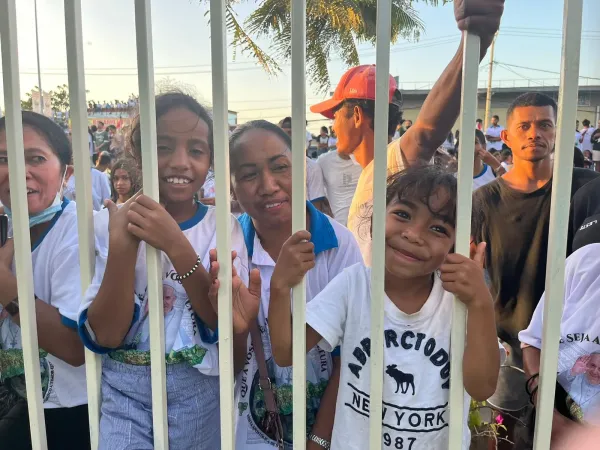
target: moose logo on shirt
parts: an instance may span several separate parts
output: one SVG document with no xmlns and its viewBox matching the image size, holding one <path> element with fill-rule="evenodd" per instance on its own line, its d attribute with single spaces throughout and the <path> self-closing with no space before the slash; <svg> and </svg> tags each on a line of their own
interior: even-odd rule
<svg viewBox="0 0 600 450">
<path fill-rule="evenodd" d="M 412 395 L 415 395 L 414 375 L 407 373 L 405 373 L 398 369 L 396 364 L 392 364 L 387 366 L 386 372 L 391 378 L 395 380 L 397 387 L 395 393 L 397 393 L 402 387 L 402 394 L 406 394 L 411 386 L 412 388 Z"/>
</svg>

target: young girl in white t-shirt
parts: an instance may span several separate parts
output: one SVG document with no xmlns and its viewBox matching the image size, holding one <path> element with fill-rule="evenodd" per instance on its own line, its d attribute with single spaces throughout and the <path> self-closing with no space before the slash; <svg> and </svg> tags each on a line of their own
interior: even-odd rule
<svg viewBox="0 0 600 450">
<path fill-rule="evenodd" d="M 452 252 L 455 238 L 456 182 L 454 176 L 434 166 L 411 168 L 392 176 L 388 182 L 385 236 L 385 265 L 384 373 L 375 375 L 383 378 L 383 448 L 419 450 L 446 449 L 448 437 L 450 366 L 450 343 L 453 294 L 458 296 L 468 309 L 467 338 L 463 362 L 465 397 L 465 407 L 463 448 L 468 449 L 470 440 L 467 423 L 470 396 L 478 400 L 486 400 L 495 390 L 500 360 L 495 328 L 492 299 L 484 281 L 482 265 L 485 244 L 479 244 L 473 260 Z M 371 310 L 370 269 L 361 263 L 346 269 L 307 305 L 306 347 L 310 349 L 317 345 L 329 351 L 341 345 L 341 371 L 331 449 L 363 450 L 369 447 L 369 418 Z M 278 302 L 271 302 L 269 317 L 275 359 L 279 365 L 288 365 L 293 360 L 290 299 L 281 298 Z"/>
<path fill-rule="evenodd" d="M 362 260 L 357 244 L 349 230 L 319 211 L 310 201 L 306 203 L 306 230 L 292 234 L 292 174 L 290 137 L 280 128 L 266 121 L 259 120 L 246 123 L 235 130 L 230 138 L 231 179 L 234 196 L 246 213 L 239 218 L 244 234 L 251 267 L 256 275 L 260 272 L 261 288 L 260 303 L 257 308 L 258 317 L 249 317 L 245 309 L 241 317 L 257 327 L 244 366 L 236 381 L 236 403 L 237 407 L 236 450 L 271 450 L 278 447 L 276 432 L 267 426 L 267 415 L 264 398 L 270 394 L 260 387 L 261 362 L 254 345 L 260 345 L 265 357 L 264 368 L 270 378 L 278 414 L 282 424 L 281 435 L 285 449 L 292 449 L 292 424 L 293 416 L 291 364 L 277 365 L 272 357 L 271 348 L 278 344 L 269 337 L 270 324 L 267 320 L 269 305 L 286 297 L 289 303 L 291 289 L 306 275 L 306 302 L 310 303 L 342 270 Z M 316 346 L 307 354 L 307 421 L 308 449 L 317 449 L 319 444 L 331 440 L 339 370 L 334 361 L 338 358 Z M 216 282 L 213 291 L 219 289 Z"/>
<path fill-rule="evenodd" d="M 150 375 L 150 342 L 148 304 L 157 300 L 148 296 L 146 249 L 148 244 L 162 251 L 162 290 L 166 359 L 166 382 L 170 449 L 220 449 L 218 357 L 216 339 L 217 317 L 208 299 L 210 250 L 216 247 L 216 209 L 194 201 L 194 196 L 203 184 L 213 160 L 212 121 L 206 109 L 190 96 L 176 92 L 156 97 L 158 172 L 160 203 L 138 193 L 119 207 L 108 201 L 106 209 L 95 215 L 96 265 L 94 278 L 86 293 L 79 317 L 79 332 L 86 346 L 95 352 L 104 354 L 102 372 L 102 402 L 100 430 L 100 449 L 153 449 L 152 422 L 152 401 Z M 247 257 L 241 227 L 232 215 L 232 248 L 239 256 L 233 262 L 243 280 L 247 282 Z M 137 162 L 141 162 L 140 124 L 138 120 L 132 131 L 131 145 Z M 245 356 L 247 333 L 236 333 L 235 354 Z"/>
</svg>

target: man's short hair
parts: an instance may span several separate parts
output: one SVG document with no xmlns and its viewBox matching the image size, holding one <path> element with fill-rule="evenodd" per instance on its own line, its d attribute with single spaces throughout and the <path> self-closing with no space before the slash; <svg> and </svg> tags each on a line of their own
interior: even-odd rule
<svg viewBox="0 0 600 450">
<path fill-rule="evenodd" d="M 512 102 L 507 111 L 507 120 L 509 120 L 514 110 L 514 109 L 522 107 L 540 107 L 551 106 L 554 112 L 555 119 L 557 115 L 557 105 L 555 101 L 550 97 L 544 94 L 533 92 L 529 92 L 519 96 Z"/>
<path fill-rule="evenodd" d="M 500 120 L 498 119 L 500 119 L 498 115 L 493 115 L 492 117 L 498 121 Z"/>
<path fill-rule="evenodd" d="M 375 104 L 375 100 L 363 99 L 348 99 L 343 102 L 340 107 L 347 106 L 347 113 L 348 117 L 352 116 L 354 107 L 357 106 L 361 108 L 363 112 L 371 121 L 371 127 L 374 128 Z M 395 133 L 398 125 L 403 122 L 402 111 L 398 103 L 389 103 L 388 108 L 388 136 L 393 136 Z"/>
<path fill-rule="evenodd" d="M 476 120 L 476 123 L 483 123 L 483 120 L 479 118 Z"/>
<path fill-rule="evenodd" d="M 582 125 L 586 127 L 589 127 L 591 123 L 588 119 L 585 119 L 582 121 Z"/>
</svg>

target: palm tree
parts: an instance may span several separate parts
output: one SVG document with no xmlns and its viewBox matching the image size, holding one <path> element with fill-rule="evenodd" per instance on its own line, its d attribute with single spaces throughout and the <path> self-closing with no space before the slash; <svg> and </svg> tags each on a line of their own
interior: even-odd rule
<svg viewBox="0 0 600 450">
<path fill-rule="evenodd" d="M 348 66 L 359 65 L 358 45 L 362 43 L 376 44 L 376 12 L 377 0 L 307 0 L 307 31 L 306 35 L 307 75 L 310 82 L 321 92 L 329 91 L 331 83 L 327 63 L 336 56 Z M 231 44 L 234 48 L 255 58 L 268 74 L 273 75 L 281 71 L 280 62 L 288 62 L 291 56 L 291 4 L 291 0 L 227 0 L 226 10 L 227 18 L 227 27 L 233 38 Z M 391 42 L 395 43 L 399 38 L 418 40 L 424 27 L 412 4 L 418 1 L 434 5 L 452 0 L 392 0 L 392 25 Z M 236 4 L 253 1 L 257 6 L 255 10 L 242 24 L 238 19 L 235 9 Z M 267 52 L 255 42 L 256 36 L 269 39 L 272 43 Z"/>
</svg>

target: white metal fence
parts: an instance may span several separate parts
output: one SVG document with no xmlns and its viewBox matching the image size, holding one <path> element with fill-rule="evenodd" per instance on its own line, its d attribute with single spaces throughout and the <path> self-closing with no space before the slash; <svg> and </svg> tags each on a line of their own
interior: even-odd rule
<svg viewBox="0 0 600 450">
<path fill-rule="evenodd" d="M 535 445 L 536 450 L 549 449 L 558 350 L 557 336 L 563 303 L 564 269 L 572 159 L 572 119 L 576 113 L 583 0 L 565 0 L 557 147 L 554 169 L 544 320 L 541 381 Z M 28 221 L 20 98 L 16 8 L 16 0 L 0 0 L 0 30 L 10 178 L 22 337 L 32 442 L 35 450 L 47 449 L 41 390 L 29 233 L 18 232 L 28 229 Z M 219 304 L 221 427 L 222 449 L 234 449 L 235 421 L 231 294 L 231 260 L 223 255 L 230 255 L 229 182 L 225 0 L 210 0 L 211 34 L 218 253 L 221 257 Z M 82 292 L 89 285 L 93 273 L 94 247 L 87 128 L 81 13 L 81 0 L 64 0 L 72 131 L 77 188 Z M 391 0 L 379 0 L 377 18 L 377 57 L 373 239 L 373 255 L 384 255 L 388 75 L 390 62 Z M 143 159 L 143 182 L 145 194 L 158 200 L 153 54 L 150 0 L 134 0 Z M 293 231 L 305 228 L 305 156 L 304 129 L 306 93 L 305 84 L 306 0 L 292 0 L 292 17 Z M 461 109 L 461 143 L 468 143 L 459 153 L 459 167 L 457 251 L 468 256 L 469 248 L 474 131 L 479 53 L 479 37 L 468 35 L 464 41 L 463 87 Z M 168 449 L 165 359 L 159 255 L 157 250 L 147 252 L 150 311 L 152 398 L 155 449 Z M 374 258 L 372 272 L 372 301 L 371 369 L 373 374 L 381 373 L 381 377 L 372 376 L 370 406 L 370 449 L 381 449 L 382 411 L 384 258 Z M 294 353 L 293 357 L 294 449 L 306 449 L 306 407 L 305 302 L 295 300 L 293 314 Z M 465 335 L 465 308 L 456 300 L 453 313 L 450 409 L 450 449 L 461 449 L 463 428 L 463 406 L 462 359 Z M 98 356 L 86 351 L 88 394 L 92 448 L 97 449 L 99 436 L 100 385 L 100 362 Z M 294 299 L 305 299 L 305 289 L 303 283 L 294 289 Z"/>
</svg>

